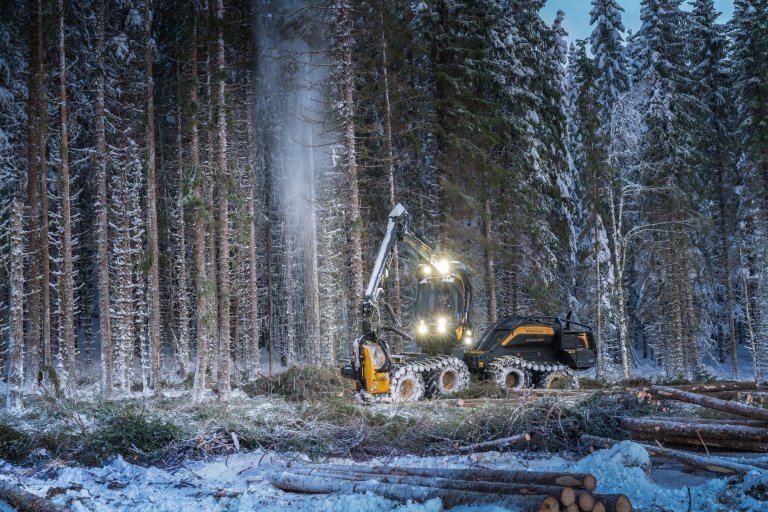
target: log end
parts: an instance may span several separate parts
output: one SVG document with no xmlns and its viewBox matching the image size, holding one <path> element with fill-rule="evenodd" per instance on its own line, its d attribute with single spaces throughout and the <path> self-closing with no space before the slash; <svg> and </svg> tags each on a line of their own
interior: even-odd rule
<svg viewBox="0 0 768 512">
<path fill-rule="evenodd" d="M 560 502 L 566 507 L 576 503 L 576 494 L 572 487 L 564 487 L 560 495 Z"/>
<path fill-rule="evenodd" d="M 560 503 L 555 497 L 549 496 L 544 499 L 538 508 L 538 512 L 560 512 Z"/>
<path fill-rule="evenodd" d="M 585 491 L 580 493 L 578 499 L 578 504 L 581 510 L 587 512 L 591 512 L 595 505 L 596 501 L 593 494 L 589 491 Z"/>
<path fill-rule="evenodd" d="M 584 482 L 583 485 L 586 490 L 591 492 L 595 490 L 597 486 L 597 481 L 595 476 L 591 474 L 587 474 L 584 478 Z"/>
<path fill-rule="evenodd" d="M 627 496 L 621 494 L 616 497 L 616 504 L 615 508 L 616 512 L 632 512 L 633 508 L 631 502 Z"/>
</svg>

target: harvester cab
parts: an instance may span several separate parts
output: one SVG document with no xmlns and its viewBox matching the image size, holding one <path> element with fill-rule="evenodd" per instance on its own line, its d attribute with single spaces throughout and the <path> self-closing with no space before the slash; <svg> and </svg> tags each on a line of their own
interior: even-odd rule
<svg viewBox="0 0 768 512">
<path fill-rule="evenodd" d="M 423 350 L 436 354 L 448 354 L 455 350 L 459 344 L 472 345 L 472 334 L 470 322 L 470 308 L 472 296 L 472 288 L 469 282 L 469 271 L 461 262 L 440 262 L 436 265 L 424 264 L 419 266 L 419 280 L 414 308 L 413 320 L 415 328 L 415 343 Z"/>
</svg>

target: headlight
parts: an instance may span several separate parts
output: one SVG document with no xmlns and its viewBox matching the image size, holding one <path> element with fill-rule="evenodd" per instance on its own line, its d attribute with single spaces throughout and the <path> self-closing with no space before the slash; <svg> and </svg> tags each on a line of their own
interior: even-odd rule
<svg viewBox="0 0 768 512">
<path fill-rule="evenodd" d="M 437 320 L 437 329 L 438 333 L 442 333 L 441 334 L 446 332 L 446 327 L 447 321 L 445 317 L 439 317 Z"/>
<path fill-rule="evenodd" d="M 425 275 L 430 275 L 432 271 L 432 267 L 428 265 L 424 265 L 421 269 L 422 273 Z"/>
<path fill-rule="evenodd" d="M 419 334 L 427 334 L 428 330 L 427 326 L 423 323 L 420 323 L 417 328 L 418 335 Z"/>
<path fill-rule="evenodd" d="M 472 337 L 470 336 L 466 336 L 464 340 L 464 343 L 468 345 L 471 345 L 473 341 Z"/>
<path fill-rule="evenodd" d="M 436 270 L 440 273 L 442 274 L 446 274 L 449 272 L 450 266 L 449 262 L 445 260 L 440 260 L 435 263 Z"/>
</svg>

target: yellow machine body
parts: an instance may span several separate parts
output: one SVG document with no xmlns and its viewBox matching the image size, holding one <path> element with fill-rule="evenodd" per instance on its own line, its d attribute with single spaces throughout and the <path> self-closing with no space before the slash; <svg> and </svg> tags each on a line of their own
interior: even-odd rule
<svg viewBox="0 0 768 512">
<path fill-rule="evenodd" d="M 377 366 L 381 367 L 382 362 L 379 361 L 379 349 L 375 345 L 365 344 L 362 347 L 363 361 L 363 373 L 366 390 L 372 394 L 388 393 L 389 389 L 389 372 L 376 372 Z"/>
</svg>

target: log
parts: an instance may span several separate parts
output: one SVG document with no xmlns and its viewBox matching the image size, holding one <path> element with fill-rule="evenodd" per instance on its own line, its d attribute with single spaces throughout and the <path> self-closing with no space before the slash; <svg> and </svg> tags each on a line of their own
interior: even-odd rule
<svg viewBox="0 0 768 512">
<path fill-rule="evenodd" d="M 663 399 L 680 401 L 690 403 L 744 417 L 755 420 L 768 421 L 768 409 L 765 409 L 741 403 L 724 400 L 690 392 L 682 391 L 672 388 L 660 386 L 652 386 L 650 391 L 654 396 Z"/>
<path fill-rule="evenodd" d="M 581 488 L 593 491 L 596 487 L 596 479 L 593 474 L 530 471 L 518 470 L 503 470 L 480 468 L 454 469 L 448 468 L 424 468 L 383 466 L 365 467 L 357 465 L 322 464 L 299 463 L 289 463 L 286 467 L 291 468 L 295 467 L 318 468 L 340 472 L 363 472 L 377 474 L 385 474 L 403 476 L 415 476 L 448 478 L 475 481 L 479 480 L 523 484 L 542 484 L 546 485 L 567 486 L 575 488 Z"/>
<path fill-rule="evenodd" d="M 629 499 L 624 494 L 595 494 L 589 491 L 579 491 L 576 495 L 576 502 L 580 510 L 588 512 L 594 512 L 601 510 L 611 512 L 632 512 L 633 508 Z"/>
<path fill-rule="evenodd" d="M 708 383 L 691 385 L 669 386 L 682 391 L 686 391 L 700 393 L 708 393 L 722 391 L 758 390 L 766 389 L 763 387 L 759 386 L 753 382 L 717 382 L 713 383 Z"/>
<path fill-rule="evenodd" d="M 528 442 L 532 439 L 530 433 L 524 433 L 513 436 L 502 438 L 495 440 L 459 447 L 457 451 L 463 454 L 472 453 L 495 450 L 506 448 L 522 442 Z"/>
<path fill-rule="evenodd" d="M 631 434 L 634 440 L 650 441 L 674 445 L 698 447 L 706 450 L 715 449 L 723 449 L 737 451 L 742 451 L 760 453 L 768 452 L 768 443 L 748 441 L 737 439 L 717 439 L 702 437 L 688 437 L 656 434 L 647 432 L 635 432 Z"/>
<path fill-rule="evenodd" d="M 575 504 L 576 500 L 576 494 L 573 488 L 569 487 L 564 487 L 560 494 L 560 501 L 562 505 L 567 507 L 573 504 Z"/>
<path fill-rule="evenodd" d="M 564 508 L 564 512 L 580 512 L 580 510 L 577 504 L 574 503 L 574 504 L 569 505 Z"/>
<path fill-rule="evenodd" d="M 594 507 L 596 501 L 594 495 L 589 491 L 579 491 L 577 494 L 576 499 L 579 506 L 580 510 L 587 512 L 591 512 Z"/>
<path fill-rule="evenodd" d="M 4 501 L 21 512 L 70 512 L 70 509 L 57 506 L 48 500 L 28 492 L 18 487 L 7 482 L 0 481 L 0 501 Z"/>
<path fill-rule="evenodd" d="M 353 481 L 339 480 L 334 478 L 300 475 L 284 472 L 267 472 L 265 476 L 272 485 L 283 491 L 318 494 L 345 493 L 363 493 L 370 492 L 392 500 L 403 502 L 410 500 L 421 502 L 436 498 L 440 499 L 445 507 L 452 507 L 461 505 L 494 504 L 507 508 L 545 512 L 559 511 L 559 503 L 556 498 L 549 496 L 498 495 L 475 492 L 469 492 L 401 484 L 392 484 L 373 481 Z"/>
<path fill-rule="evenodd" d="M 622 494 L 602 494 L 597 496 L 598 500 L 593 509 L 592 512 L 633 512 L 633 507 L 628 497 Z"/>
<path fill-rule="evenodd" d="M 685 437 L 730 440 L 740 440 L 761 443 L 768 442 L 768 429 L 764 428 L 741 425 L 727 424 L 711 424 L 703 421 L 699 423 L 686 423 L 630 417 L 620 417 L 619 422 L 621 427 L 634 433 L 654 434 L 664 437 Z"/>
<path fill-rule="evenodd" d="M 720 474 L 733 475 L 744 475 L 750 471 L 758 469 L 754 466 L 740 463 L 736 463 L 715 457 L 706 457 L 683 451 L 660 447 L 642 443 L 638 443 L 652 456 L 662 457 L 682 463 L 690 467 Z M 580 439 L 583 444 L 603 448 L 609 448 L 621 441 L 589 435 L 582 435 Z"/>
<path fill-rule="evenodd" d="M 695 417 L 656 416 L 643 416 L 643 419 L 658 421 L 665 421 L 679 423 L 703 423 L 717 425 L 742 425 L 746 426 L 768 428 L 768 422 L 758 421 L 760 420 L 738 419 L 714 419 Z"/>
<path fill-rule="evenodd" d="M 444 478 L 388 475 L 359 472 L 341 472 L 317 469 L 297 468 L 292 468 L 284 471 L 293 474 L 353 481 L 377 481 L 383 483 L 409 485 L 464 491 L 510 495 L 530 495 L 539 496 L 554 495 L 559 496 L 563 489 L 558 486 L 535 484 L 514 484 L 498 482 L 458 480 Z"/>
</svg>

